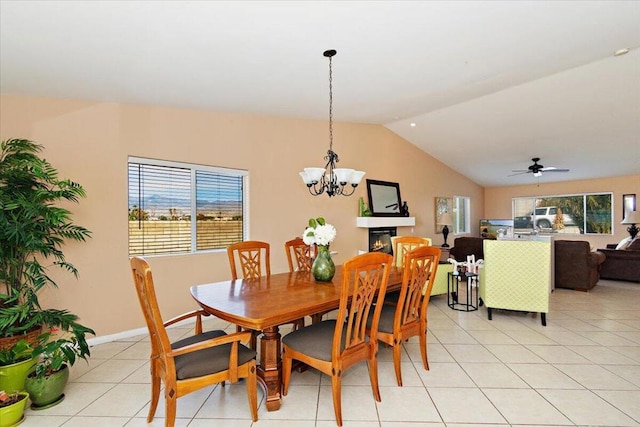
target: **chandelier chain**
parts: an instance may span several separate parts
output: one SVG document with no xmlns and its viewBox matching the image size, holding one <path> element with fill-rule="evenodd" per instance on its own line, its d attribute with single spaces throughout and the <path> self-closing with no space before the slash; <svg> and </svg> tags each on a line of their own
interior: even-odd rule
<svg viewBox="0 0 640 427">
<path fill-rule="evenodd" d="M 332 89 L 332 58 L 330 55 L 329 60 L 329 126 L 330 148 L 331 152 L 332 150 L 333 135 L 332 122 L 332 106 L 333 102 Z"/>
</svg>

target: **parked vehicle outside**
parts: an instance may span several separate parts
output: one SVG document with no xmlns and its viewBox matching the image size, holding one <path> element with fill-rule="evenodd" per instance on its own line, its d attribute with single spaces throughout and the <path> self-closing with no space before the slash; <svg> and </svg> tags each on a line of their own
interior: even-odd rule
<svg viewBox="0 0 640 427">
<path fill-rule="evenodd" d="M 555 222 L 558 211 L 558 208 L 554 206 L 548 207 L 539 207 L 535 209 L 535 214 L 532 219 L 535 223 L 536 227 L 544 229 L 547 228 L 552 228 L 552 226 Z M 565 213 L 562 213 L 562 221 L 564 225 L 575 225 L 573 218 L 569 215 Z"/>
</svg>

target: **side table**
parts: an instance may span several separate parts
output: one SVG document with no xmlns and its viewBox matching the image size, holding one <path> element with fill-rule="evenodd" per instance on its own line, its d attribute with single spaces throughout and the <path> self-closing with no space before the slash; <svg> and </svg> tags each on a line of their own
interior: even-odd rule
<svg viewBox="0 0 640 427">
<path fill-rule="evenodd" d="M 466 273 L 450 272 L 448 274 L 448 291 L 447 302 L 449 307 L 455 310 L 468 312 L 478 310 L 479 304 L 479 296 L 478 292 L 479 278 L 478 274 L 464 272 Z M 460 283 L 463 282 L 463 286 L 466 286 L 464 303 L 460 301 Z"/>
</svg>

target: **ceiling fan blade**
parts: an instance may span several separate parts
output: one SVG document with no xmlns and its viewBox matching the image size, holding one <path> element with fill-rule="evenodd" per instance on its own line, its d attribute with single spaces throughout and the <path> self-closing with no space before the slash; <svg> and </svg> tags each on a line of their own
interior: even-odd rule
<svg viewBox="0 0 640 427">
<path fill-rule="evenodd" d="M 527 173 L 531 171 L 529 170 L 512 170 L 512 172 L 516 172 Z"/>
<path fill-rule="evenodd" d="M 507 176 L 509 177 L 523 174 L 530 173 L 531 173 L 531 171 L 514 171 L 512 172 L 517 172 L 509 175 Z"/>
<path fill-rule="evenodd" d="M 569 172 L 569 169 L 566 169 L 551 167 L 547 168 L 543 168 L 542 171 L 545 172 Z"/>
</svg>

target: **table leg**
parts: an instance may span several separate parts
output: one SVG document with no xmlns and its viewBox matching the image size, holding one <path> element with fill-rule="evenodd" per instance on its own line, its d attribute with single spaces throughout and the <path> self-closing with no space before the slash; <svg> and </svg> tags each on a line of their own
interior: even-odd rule
<svg viewBox="0 0 640 427">
<path fill-rule="evenodd" d="M 258 374 L 265 389 L 266 393 L 266 406 L 268 411 L 275 411 L 279 409 L 281 404 L 281 336 L 276 326 L 264 330 L 260 340 L 260 359 L 258 369 Z"/>
</svg>

